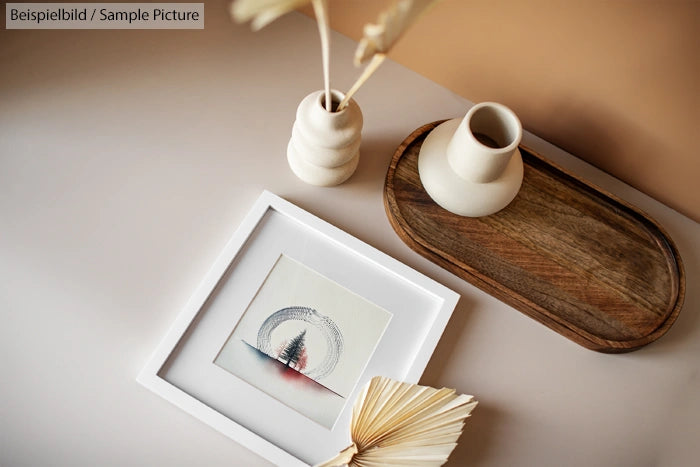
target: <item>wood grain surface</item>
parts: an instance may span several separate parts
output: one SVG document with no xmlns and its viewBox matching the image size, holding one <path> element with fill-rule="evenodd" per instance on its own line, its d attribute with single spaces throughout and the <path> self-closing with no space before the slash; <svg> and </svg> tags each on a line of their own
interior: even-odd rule
<svg viewBox="0 0 700 467">
<path fill-rule="evenodd" d="M 420 254 L 586 348 L 603 352 L 624 352 L 636 349 L 657 339 L 667 331 L 679 314 L 684 299 L 685 279 L 681 258 L 673 242 L 658 223 L 636 208 L 557 166 L 524 147 L 520 147 L 524 165 L 524 179 L 520 192 L 504 210 L 486 217 L 471 218 L 455 215 L 438 206 L 423 189 L 417 169 L 418 154 L 425 136 L 441 122 L 434 122 L 417 129 L 398 148 L 392 159 L 385 182 L 384 201 L 389 220 L 401 239 Z"/>
</svg>

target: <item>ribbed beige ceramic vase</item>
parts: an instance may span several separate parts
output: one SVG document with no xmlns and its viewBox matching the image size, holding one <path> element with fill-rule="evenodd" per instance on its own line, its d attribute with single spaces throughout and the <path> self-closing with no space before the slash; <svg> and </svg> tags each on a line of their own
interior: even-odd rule
<svg viewBox="0 0 700 467">
<path fill-rule="evenodd" d="M 317 91 L 305 97 L 298 106 L 287 153 L 288 162 L 292 170 L 300 179 L 309 184 L 321 186 L 331 186 L 343 183 L 354 173 L 358 165 L 363 121 L 362 113 L 356 102 L 351 99 L 346 107 L 339 111 L 328 111 L 325 107 L 325 92 Z M 340 91 L 332 90 L 333 109 L 345 97 Z"/>
</svg>

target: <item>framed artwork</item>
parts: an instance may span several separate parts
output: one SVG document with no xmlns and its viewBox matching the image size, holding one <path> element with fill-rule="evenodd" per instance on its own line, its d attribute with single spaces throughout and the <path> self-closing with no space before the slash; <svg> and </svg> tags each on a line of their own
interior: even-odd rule
<svg viewBox="0 0 700 467">
<path fill-rule="evenodd" d="M 139 382 L 165 399 L 278 465 L 310 465 L 329 459 L 350 443 L 349 429 L 352 405 L 361 387 L 376 375 L 417 383 L 460 297 L 454 292 L 275 195 L 266 191 L 260 196 L 137 378 Z"/>
</svg>

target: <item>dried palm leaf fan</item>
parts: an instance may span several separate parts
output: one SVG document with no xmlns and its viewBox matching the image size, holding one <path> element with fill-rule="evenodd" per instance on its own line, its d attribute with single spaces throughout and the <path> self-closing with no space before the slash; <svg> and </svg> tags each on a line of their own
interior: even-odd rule
<svg viewBox="0 0 700 467">
<path fill-rule="evenodd" d="M 374 377 L 365 387 L 354 404 L 351 425 L 351 436 L 353 443 L 334 458 L 316 467 L 327 467 L 345 465 L 361 467 L 401 466 L 442 466 L 455 447 L 464 427 L 464 422 L 478 402 L 468 395 L 457 395 L 454 389 L 439 389 L 395 381 L 385 377 Z"/>
</svg>

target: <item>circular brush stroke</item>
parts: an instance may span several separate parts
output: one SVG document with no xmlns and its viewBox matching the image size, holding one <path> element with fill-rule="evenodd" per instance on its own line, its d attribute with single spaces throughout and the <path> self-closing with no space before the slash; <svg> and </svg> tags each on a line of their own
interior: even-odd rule
<svg viewBox="0 0 700 467">
<path fill-rule="evenodd" d="M 271 343 L 271 334 L 281 323 L 291 320 L 303 321 L 313 325 L 320 330 L 326 339 L 327 347 L 327 352 L 323 361 L 318 366 L 301 372 L 308 377 L 314 379 L 321 379 L 333 371 L 343 351 L 344 342 L 341 332 L 333 321 L 326 316 L 322 315 L 312 308 L 300 306 L 285 307 L 271 315 L 262 323 L 257 336 L 257 345 L 258 349 L 274 358 Z"/>
</svg>

